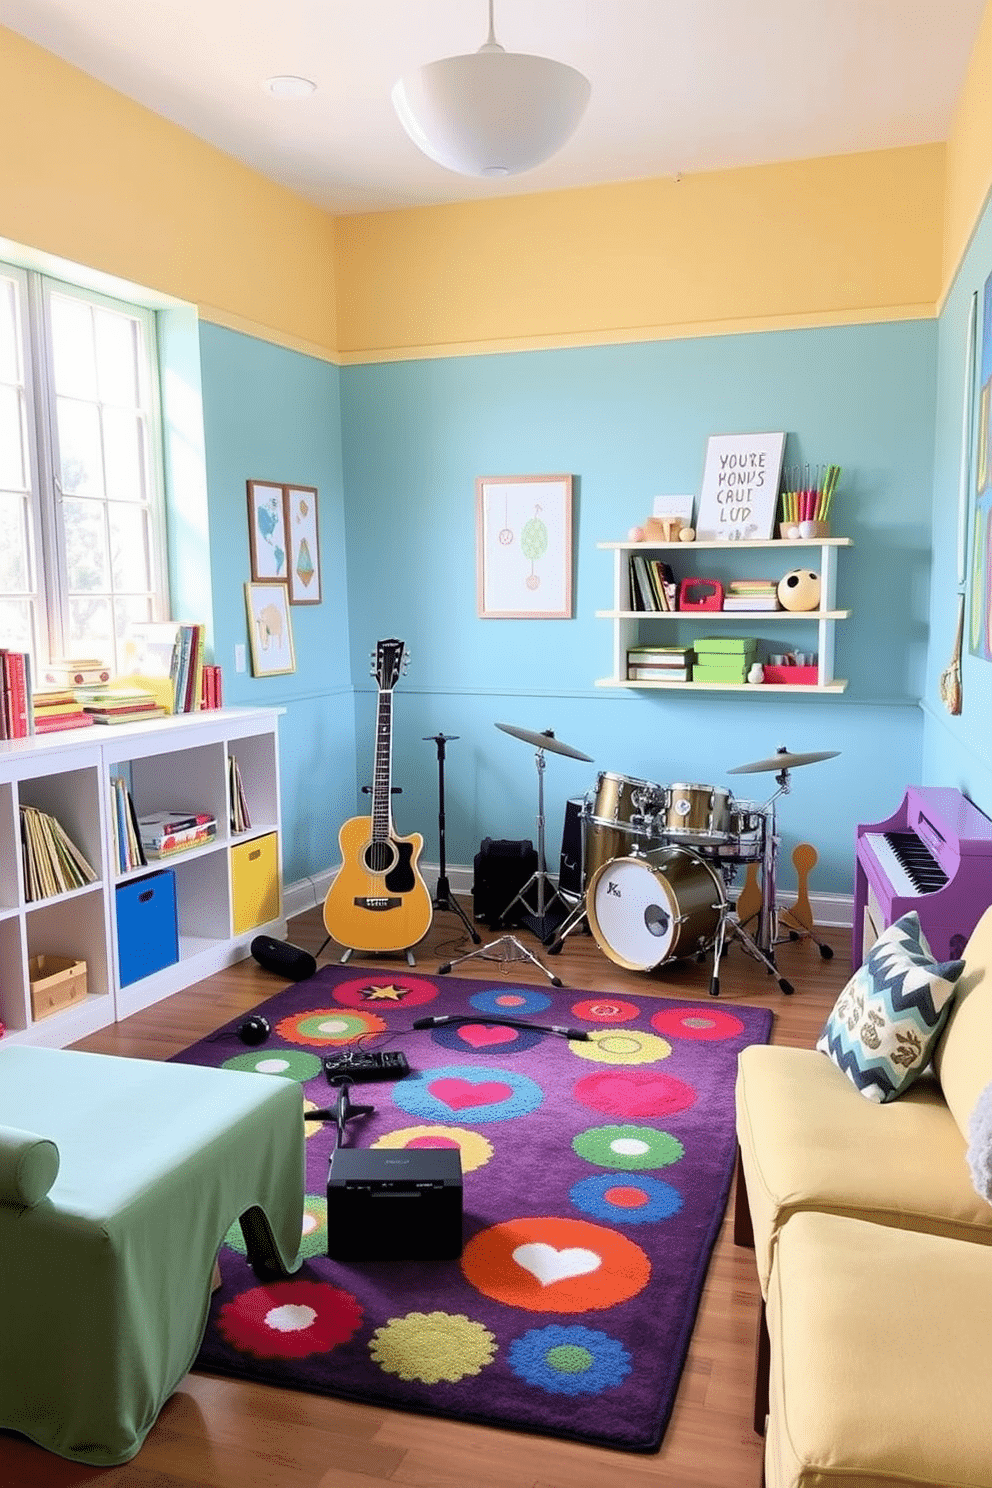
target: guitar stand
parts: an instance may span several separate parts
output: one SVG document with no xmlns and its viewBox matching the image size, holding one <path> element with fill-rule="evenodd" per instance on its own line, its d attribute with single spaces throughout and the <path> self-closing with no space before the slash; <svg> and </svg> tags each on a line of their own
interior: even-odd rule
<svg viewBox="0 0 992 1488">
<path fill-rule="evenodd" d="M 471 951 L 451 962 L 441 965 L 437 969 L 437 975 L 447 974 L 454 967 L 471 958 L 478 957 L 482 959 L 498 961 L 503 964 L 515 961 L 525 961 L 535 966 L 547 976 L 553 985 L 559 987 L 563 985 L 560 979 L 553 973 L 513 935 L 505 935 L 477 950 Z M 501 954 L 491 954 L 495 952 L 505 952 Z"/>
<path fill-rule="evenodd" d="M 445 798 L 444 775 L 445 745 L 460 736 L 448 736 L 441 733 L 433 736 L 424 736 L 425 741 L 432 741 L 436 744 L 438 769 L 438 794 L 439 870 L 432 909 L 450 911 L 457 915 L 475 945 L 481 944 L 481 938 L 469 920 L 460 904 L 452 897 L 446 871 L 445 842 Z"/>
</svg>

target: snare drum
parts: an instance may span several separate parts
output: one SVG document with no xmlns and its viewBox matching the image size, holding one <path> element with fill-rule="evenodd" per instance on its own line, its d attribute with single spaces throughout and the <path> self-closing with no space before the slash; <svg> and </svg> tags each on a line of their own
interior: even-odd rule
<svg viewBox="0 0 992 1488">
<path fill-rule="evenodd" d="M 619 774 L 600 772 L 594 797 L 586 814 L 584 848 L 585 883 L 589 884 L 593 874 L 603 863 L 628 853 L 642 842 L 657 838 L 656 823 L 664 801 L 664 789 L 651 782 Z"/>
<path fill-rule="evenodd" d="M 744 863 L 761 861 L 765 848 L 765 812 L 758 804 L 734 800 L 730 811 L 726 833 L 707 842 L 695 841 L 695 850 L 703 856 L 716 858 L 731 863 Z"/>
<path fill-rule="evenodd" d="M 699 842 L 706 843 L 725 837 L 729 827 L 731 792 L 722 788 L 699 784 L 675 783 L 668 787 L 661 831 L 665 837 L 691 843 Z"/>
<path fill-rule="evenodd" d="M 642 856 L 619 858 L 602 864 L 590 881 L 586 896 L 586 909 L 592 934 L 603 952 L 619 966 L 632 970 L 651 970 L 669 960 L 698 953 L 713 944 L 727 898 L 719 872 L 692 850 L 678 844 L 655 849 Z"/>
</svg>

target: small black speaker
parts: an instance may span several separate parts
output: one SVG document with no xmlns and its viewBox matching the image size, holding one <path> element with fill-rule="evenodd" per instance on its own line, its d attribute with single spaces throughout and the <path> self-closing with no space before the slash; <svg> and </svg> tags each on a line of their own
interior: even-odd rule
<svg viewBox="0 0 992 1488">
<path fill-rule="evenodd" d="M 250 954 L 264 969 L 292 981 L 301 981 L 315 975 L 317 964 L 313 955 L 294 945 L 262 935 L 254 938 L 250 946 Z"/>
<path fill-rule="evenodd" d="M 328 1257 L 347 1262 L 422 1260 L 432 1262 L 457 1258 L 462 1252 L 462 1175 L 459 1149 L 354 1149 L 338 1147 L 331 1155 L 327 1186 Z"/>
</svg>

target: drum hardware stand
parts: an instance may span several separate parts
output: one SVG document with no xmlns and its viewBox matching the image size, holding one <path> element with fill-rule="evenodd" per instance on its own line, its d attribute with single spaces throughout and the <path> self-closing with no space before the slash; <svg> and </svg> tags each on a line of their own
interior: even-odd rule
<svg viewBox="0 0 992 1488">
<path fill-rule="evenodd" d="M 460 736 L 448 736 L 440 733 L 433 736 L 424 736 L 425 741 L 433 741 L 437 747 L 439 813 L 438 818 L 439 846 L 439 870 L 435 894 L 432 902 L 434 911 L 444 910 L 453 912 L 458 916 L 475 945 L 481 944 L 481 937 L 470 922 L 461 905 L 452 897 L 446 870 L 445 841 L 445 800 L 444 767 L 446 742 L 456 739 Z"/>
<path fill-rule="evenodd" d="M 713 970 L 709 990 L 711 996 L 719 996 L 720 986 L 719 969 L 726 942 L 727 932 L 739 939 L 747 952 L 755 959 L 765 965 L 769 973 L 774 976 L 783 994 L 793 994 L 794 986 L 780 974 L 772 956 L 761 949 L 754 939 L 744 930 L 736 918 L 729 902 L 723 901 L 713 949 Z"/>
<path fill-rule="evenodd" d="M 554 986 L 559 987 L 563 985 L 561 979 L 544 966 L 538 958 L 513 935 L 508 934 L 437 968 L 437 975 L 444 975 L 463 962 L 472 958 L 497 961 L 504 965 L 516 961 L 525 961 L 533 965 L 545 974 Z"/>
<path fill-rule="evenodd" d="M 505 908 L 499 918 L 503 924 L 519 901 L 523 909 L 522 919 L 542 943 L 557 933 L 561 924 L 574 913 L 574 909 L 568 904 L 547 872 L 545 846 L 544 786 L 545 749 L 589 762 L 590 757 L 555 739 L 551 730 L 537 733 L 497 723 L 498 728 L 535 745 L 535 762 L 538 780 L 537 844 L 538 862 L 537 869 Z M 536 910 L 526 896 L 536 887 Z M 561 908 L 552 915 L 552 906 L 557 903 Z"/>
</svg>

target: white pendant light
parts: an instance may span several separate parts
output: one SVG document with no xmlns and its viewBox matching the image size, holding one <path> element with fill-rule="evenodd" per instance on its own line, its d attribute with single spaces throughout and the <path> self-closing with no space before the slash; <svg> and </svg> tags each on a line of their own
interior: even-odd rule
<svg viewBox="0 0 992 1488">
<path fill-rule="evenodd" d="M 392 89 L 392 102 L 405 131 L 424 154 L 449 170 L 472 176 L 507 176 L 531 169 L 557 152 L 575 131 L 591 94 L 588 80 L 574 68 L 544 57 L 507 52 L 496 42 L 493 27 L 493 0 L 489 0 L 489 37 L 477 52 L 432 62 L 401 78 Z"/>
</svg>

